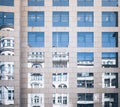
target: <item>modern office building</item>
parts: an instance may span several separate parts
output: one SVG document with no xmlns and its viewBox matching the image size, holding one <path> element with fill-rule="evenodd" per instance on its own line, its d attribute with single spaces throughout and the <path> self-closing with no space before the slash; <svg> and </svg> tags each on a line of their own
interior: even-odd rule
<svg viewBox="0 0 120 107">
<path fill-rule="evenodd" d="M 0 0 L 0 107 L 120 107 L 120 0 Z"/>
</svg>

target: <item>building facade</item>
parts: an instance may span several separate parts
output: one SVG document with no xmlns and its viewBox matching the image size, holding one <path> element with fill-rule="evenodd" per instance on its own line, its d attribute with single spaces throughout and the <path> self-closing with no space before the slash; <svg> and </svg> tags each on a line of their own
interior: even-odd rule
<svg viewBox="0 0 120 107">
<path fill-rule="evenodd" d="M 120 107 L 120 62 L 120 49 L 119 51 L 120 43 L 120 0 L 0 0 L 0 107 Z"/>
</svg>

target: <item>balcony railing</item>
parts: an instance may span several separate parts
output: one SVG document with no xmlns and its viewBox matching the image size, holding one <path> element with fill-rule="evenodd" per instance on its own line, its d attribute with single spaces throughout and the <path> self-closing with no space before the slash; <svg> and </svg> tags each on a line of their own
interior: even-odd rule
<svg viewBox="0 0 120 107">
<path fill-rule="evenodd" d="M 54 62 L 55 61 L 69 61 L 69 53 L 67 52 L 53 52 L 52 57 Z"/>
<path fill-rule="evenodd" d="M 43 62 L 44 60 L 44 52 L 39 52 L 37 55 L 36 53 L 32 54 L 32 52 L 29 52 L 28 55 L 28 60 L 31 62 Z"/>
</svg>

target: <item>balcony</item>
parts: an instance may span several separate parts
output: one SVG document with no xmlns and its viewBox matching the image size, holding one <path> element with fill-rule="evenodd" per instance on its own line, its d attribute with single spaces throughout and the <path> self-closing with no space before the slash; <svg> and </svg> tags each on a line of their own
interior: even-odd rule
<svg viewBox="0 0 120 107">
<path fill-rule="evenodd" d="M 4 37 L 0 38 L 0 54 L 3 55 L 14 55 L 14 37 Z"/>
<path fill-rule="evenodd" d="M 67 52 L 53 52 L 52 55 L 52 60 L 55 61 L 67 61 L 68 63 L 69 59 L 69 53 Z"/>
<path fill-rule="evenodd" d="M 31 62 L 44 62 L 44 52 L 28 52 L 28 61 Z"/>
</svg>

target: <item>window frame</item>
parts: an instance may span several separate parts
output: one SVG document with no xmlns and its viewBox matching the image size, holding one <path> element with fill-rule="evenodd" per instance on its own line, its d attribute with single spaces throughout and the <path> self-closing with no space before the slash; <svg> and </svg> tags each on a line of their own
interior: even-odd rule
<svg viewBox="0 0 120 107">
<path fill-rule="evenodd" d="M 28 6 L 44 6 L 44 0 L 39 0 L 41 1 L 37 0 L 33 0 L 35 1 L 31 0 L 28 0 Z"/>
<path fill-rule="evenodd" d="M 44 47 L 44 44 L 45 44 L 45 36 L 44 36 L 44 32 L 28 32 L 28 45 L 29 47 L 33 47 L 34 48 L 34 47 L 39 47 L 41 48 Z M 30 37 L 30 36 L 33 36 L 33 37 Z M 39 40 L 36 39 L 39 38 Z M 42 38 L 42 41 L 41 41 L 41 38 Z M 34 44 L 31 44 L 31 43 L 34 43 Z M 35 39 L 33 40 L 33 38 Z M 39 43 L 40 42 L 40 44 Z M 34 38 L 35 37 L 35 38 Z M 32 40 L 31 39 L 32 39 Z"/>
<path fill-rule="evenodd" d="M 90 11 L 91 12 L 86 11 L 82 12 L 78 11 L 77 14 L 77 26 L 80 27 L 93 27 L 94 25 L 94 12 Z"/>
<path fill-rule="evenodd" d="M 94 33 L 92 32 L 77 32 L 77 47 L 94 47 Z"/>
<path fill-rule="evenodd" d="M 52 35 L 52 47 L 63 48 L 70 46 L 69 45 L 69 32 L 53 32 Z"/>
<path fill-rule="evenodd" d="M 44 11 L 28 11 L 28 26 L 31 27 L 35 26 L 38 27 L 44 27 Z"/>
<path fill-rule="evenodd" d="M 53 27 L 68 27 L 69 25 L 69 12 L 67 11 L 53 11 L 52 21 Z"/>
</svg>

